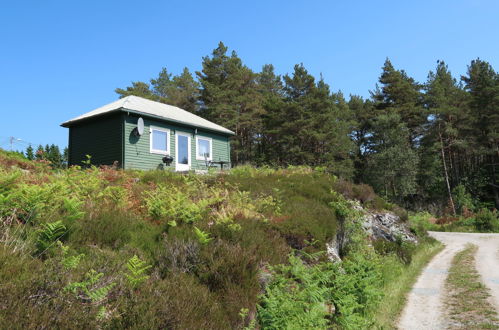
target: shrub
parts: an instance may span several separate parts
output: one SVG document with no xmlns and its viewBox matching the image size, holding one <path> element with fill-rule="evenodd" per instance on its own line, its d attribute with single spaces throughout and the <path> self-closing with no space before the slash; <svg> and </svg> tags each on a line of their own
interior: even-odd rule
<svg viewBox="0 0 499 330">
<path fill-rule="evenodd" d="M 272 264 L 278 264 L 286 262 L 290 252 L 290 248 L 285 239 L 275 227 L 273 224 L 256 220 L 246 219 L 241 219 L 235 224 L 240 225 L 240 230 L 234 230 L 229 226 L 222 224 L 211 227 L 210 230 L 213 236 L 233 244 L 239 244 L 242 249 L 255 256 L 259 263 L 266 262 Z"/>
<path fill-rule="evenodd" d="M 499 216 L 497 211 L 493 211 L 486 209 L 482 209 L 475 215 L 475 225 L 477 230 L 483 232 L 494 232 L 499 231 Z"/>
<path fill-rule="evenodd" d="M 376 196 L 376 195 L 372 187 L 366 184 L 361 184 L 357 185 L 353 185 L 353 193 L 354 198 L 358 200 L 363 204 L 373 201 Z"/>
<path fill-rule="evenodd" d="M 392 211 L 392 212 L 398 216 L 399 216 L 400 220 L 404 222 L 407 222 L 409 218 L 408 213 L 406 210 L 398 206 L 395 206 Z"/>
<path fill-rule="evenodd" d="M 218 296 L 196 280 L 194 276 L 181 273 L 177 273 L 163 280 L 159 279 L 145 283 L 137 293 L 128 297 L 123 295 L 117 299 L 117 313 L 122 317 L 111 320 L 110 328 L 158 329 L 227 329 L 232 328 L 228 320 L 228 315 L 219 302 Z"/>
<path fill-rule="evenodd" d="M 233 328 L 239 324 L 240 320 L 238 314 L 241 308 L 250 307 L 255 305 L 257 301 L 257 296 L 260 289 L 258 278 L 258 265 L 257 260 L 251 252 L 243 249 L 237 244 L 231 244 L 218 240 L 207 246 L 203 246 L 201 252 L 201 263 L 197 273 L 201 283 L 206 285 L 212 292 L 216 292 L 221 298 L 221 303 L 227 314 Z"/>
<path fill-rule="evenodd" d="M 106 246 L 114 248 L 118 248 L 129 242 L 131 239 L 131 233 L 134 228 L 134 222 L 139 220 L 132 215 L 124 213 L 119 210 L 105 210 L 89 215 L 76 223 L 70 235 L 69 242 L 73 244 L 95 244 L 99 246 Z"/>
<path fill-rule="evenodd" d="M 393 254 L 397 256 L 404 264 L 408 265 L 412 262 L 412 257 L 416 250 L 416 245 L 412 243 L 406 242 L 398 238 L 396 242 L 387 241 L 383 239 L 379 239 L 373 242 L 373 246 L 376 252 L 381 255 L 388 255 Z"/>
<path fill-rule="evenodd" d="M 452 190 L 452 194 L 454 198 L 454 202 L 456 207 L 456 211 L 460 213 L 462 213 L 465 209 L 473 211 L 475 208 L 475 202 L 472 197 L 467 191 L 465 186 L 461 184 L 457 186 Z"/>
<path fill-rule="evenodd" d="M 182 239 L 175 237 L 165 235 L 163 238 L 162 244 L 158 250 L 156 257 L 159 273 L 164 279 L 168 273 L 194 273 L 200 263 L 200 250 L 199 243 L 192 239 Z"/>
</svg>

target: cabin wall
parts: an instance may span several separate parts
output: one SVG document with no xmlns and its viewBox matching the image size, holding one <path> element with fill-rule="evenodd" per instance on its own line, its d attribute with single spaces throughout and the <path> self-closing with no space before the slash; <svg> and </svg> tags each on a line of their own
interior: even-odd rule
<svg viewBox="0 0 499 330">
<path fill-rule="evenodd" d="M 123 118 L 122 114 L 112 114 L 112 115 L 101 117 L 75 125 L 69 128 L 69 165 L 78 165 L 83 166 L 82 162 L 86 160 L 86 155 L 90 155 L 92 165 L 113 165 L 114 162 L 118 162 L 118 166 L 122 166 L 123 156 L 122 150 L 123 132 Z"/>
<path fill-rule="evenodd" d="M 161 161 L 165 155 L 150 153 L 150 127 L 154 126 L 170 130 L 169 142 L 170 154 L 174 159 L 170 167 L 174 170 L 176 161 L 175 134 L 177 131 L 191 134 L 191 169 L 198 170 L 202 170 L 206 169 L 206 164 L 204 160 L 196 160 L 196 136 L 194 127 L 183 126 L 176 124 L 171 124 L 163 121 L 142 117 L 144 121 L 144 134 L 137 138 L 133 133 L 134 128 L 136 127 L 139 116 L 135 114 L 124 114 L 124 163 L 126 169 L 141 169 L 145 170 L 156 169 L 165 169 L 165 164 Z M 197 135 L 211 138 L 212 142 L 213 160 L 217 161 L 221 160 L 226 161 L 230 161 L 230 151 L 229 138 L 223 135 L 220 135 L 198 129 Z"/>
</svg>

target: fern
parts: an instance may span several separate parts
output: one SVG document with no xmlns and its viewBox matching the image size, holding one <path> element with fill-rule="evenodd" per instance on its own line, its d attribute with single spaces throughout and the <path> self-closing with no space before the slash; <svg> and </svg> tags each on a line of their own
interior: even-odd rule
<svg viewBox="0 0 499 330">
<path fill-rule="evenodd" d="M 88 297 L 95 303 L 104 300 L 107 296 L 109 292 L 116 284 L 115 283 L 111 283 L 107 285 L 96 289 L 90 290 L 87 293 Z"/>
<path fill-rule="evenodd" d="M 201 230 L 195 226 L 194 227 L 194 232 L 199 242 L 204 245 L 204 244 L 208 244 L 209 242 L 213 240 L 214 239 L 210 237 L 210 234 Z"/>
<path fill-rule="evenodd" d="M 62 251 L 62 257 L 61 264 L 67 269 L 72 269 L 76 268 L 79 264 L 81 260 L 85 255 L 86 254 L 83 254 L 68 256 L 69 252 L 69 247 L 64 245 L 61 241 L 57 241 L 57 243 L 60 247 Z"/>
<path fill-rule="evenodd" d="M 64 210 L 65 209 L 67 213 L 66 218 L 71 221 L 73 221 L 82 218 L 85 214 L 85 212 L 81 211 L 82 202 L 74 198 L 64 198 L 63 202 L 64 206 Z"/>
<path fill-rule="evenodd" d="M 48 250 L 53 244 L 65 234 L 67 230 L 66 226 L 60 220 L 55 222 L 42 224 L 42 229 L 39 230 L 36 245 L 37 249 L 37 253 L 41 254 Z"/>
<path fill-rule="evenodd" d="M 99 310 L 96 315 L 97 320 L 104 320 L 107 316 L 107 310 L 105 306 L 101 306 L 99 309 Z"/>
<path fill-rule="evenodd" d="M 64 289 L 73 293 L 78 296 L 79 292 L 83 293 L 85 298 L 90 299 L 94 303 L 100 302 L 106 298 L 110 290 L 116 285 L 114 282 L 107 285 L 96 288 L 91 288 L 100 281 L 104 274 L 96 272 L 95 270 L 91 269 L 86 275 L 86 280 L 79 282 L 73 282 L 69 284 Z"/>
<path fill-rule="evenodd" d="M 67 269 L 72 269 L 76 268 L 79 264 L 81 260 L 85 255 L 86 254 L 78 254 L 80 255 L 65 257 L 62 261 L 63 266 Z"/>
<path fill-rule="evenodd" d="M 153 266 L 147 264 L 145 261 L 140 260 L 135 254 L 133 257 L 129 259 L 127 263 L 127 267 L 129 271 L 129 274 L 125 274 L 133 288 L 137 286 L 142 282 L 148 279 L 150 277 L 144 273 Z"/>
</svg>

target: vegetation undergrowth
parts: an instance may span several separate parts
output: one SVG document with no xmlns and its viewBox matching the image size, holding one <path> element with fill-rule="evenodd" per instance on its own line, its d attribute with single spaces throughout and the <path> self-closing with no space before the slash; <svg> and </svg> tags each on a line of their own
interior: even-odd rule
<svg viewBox="0 0 499 330">
<path fill-rule="evenodd" d="M 201 176 L 160 171 L 123 171 L 108 167 L 53 169 L 45 162 L 29 161 L 0 152 L 0 315 L 0 324 L 15 324 L 20 328 L 209 328 L 213 329 L 264 328 L 368 328 L 376 325 L 373 318 L 384 294 L 389 276 L 388 264 L 404 271 L 416 264 L 422 247 L 404 243 L 372 244 L 361 228 L 360 205 L 368 209 L 391 209 L 403 215 L 402 210 L 376 196 L 369 186 L 352 184 L 338 179 L 321 169 L 299 167 L 280 169 L 241 167 L 226 173 Z M 326 244 L 337 237 L 340 231 L 348 238 L 341 250 L 343 262 L 331 263 L 325 254 Z"/>
<path fill-rule="evenodd" d="M 455 217 L 451 216 L 445 216 L 438 218 L 436 218 L 429 213 L 423 212 L 412 215 L 411 214 L 410 221 L 413 227 L 423 230 L 451 232 L 470 232 L 493 233 L 499 233 L 499 212 L 496 210 L 491 210 L 483 207 L 475 212 L 467 210 L 461 215 Z"/>
<path fill-rule="evenodd" d="M 452 324 L 450 324 L 450 328 L 486 329 L 490 329 L 499 327 L 498 313 L 488 300 L 490 294 L 488 289 L 481 281 L 480 276 L 475 267 L 475 255 L 478 247 L 469 243 L 465 249 L 461 251 L 453 258 L 446 284 L 447 289 L 449 296 L 446 303 Z"/>
</svg>

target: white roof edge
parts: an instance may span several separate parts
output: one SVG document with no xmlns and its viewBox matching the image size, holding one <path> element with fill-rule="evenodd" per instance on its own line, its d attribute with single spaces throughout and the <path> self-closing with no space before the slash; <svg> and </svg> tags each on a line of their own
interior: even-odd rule
<svg viewBox="0 0 499 330">
<path fill-rule="evenodd" d="M 128 111 L 147 116 L 186 125 L 197 127 L 208 130 L 231 135 L 236 135 L 233 131 L 214 123 L 194 114 L 175 106 L 153 101 L 135 96 L 128 96 L 93 110 L 84 114 L 62 123 L 61 126 L 65 127 L 85 119 L 95 117 L 116 111 Z"/>
</svg>

